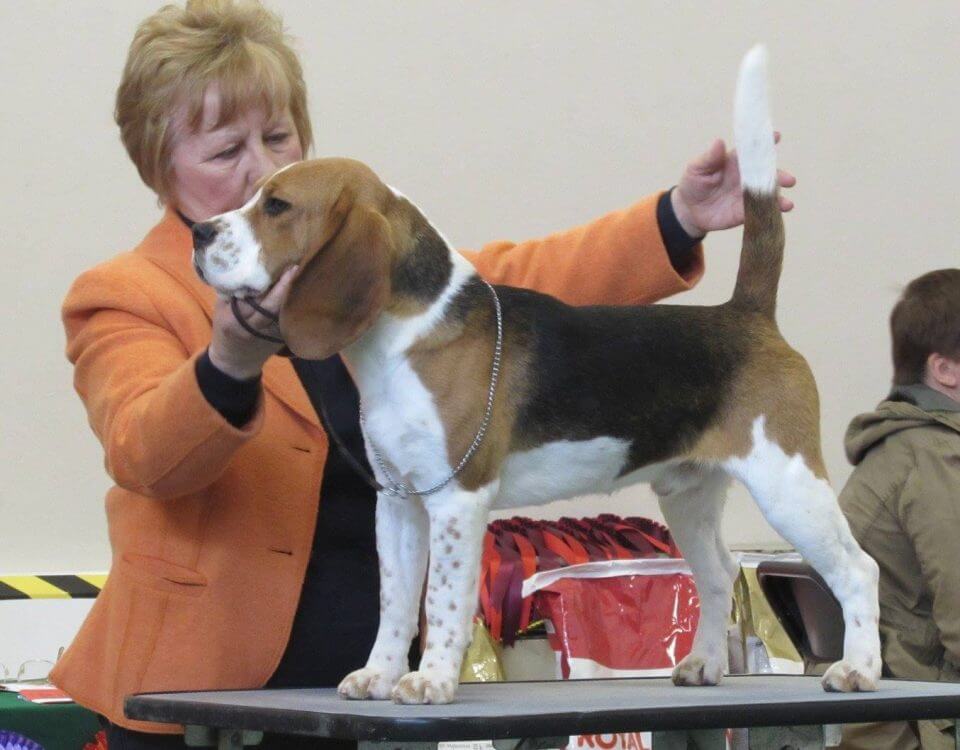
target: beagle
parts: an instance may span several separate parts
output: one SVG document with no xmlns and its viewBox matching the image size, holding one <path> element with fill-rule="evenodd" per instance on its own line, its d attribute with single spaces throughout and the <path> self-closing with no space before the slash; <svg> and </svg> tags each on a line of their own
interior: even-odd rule
<svg viewBox="0 0 960 750">
<path fill-rule="evenodd" d="M 806 360 L 783 340 L 773 316 L 785 237 L 777 197 L 774 143 L 767 106 L 765 51 L 758 46 L 744 58 L 736 91 L 735 126 L 745 209 L 745 226 L 739 272 L 732 298 L 719 306 L 572 307 L 532 290 L 487 285 L 406 197 L 388 187 L 364 164 L 343 158 L 297 162 L 271 177 L 247 204 L 195 228 L 195 262 L 203 277 L 223 295 L 262 293 L 293 263 L 301 266 L 278 320 L 286 345 L 299 357 L 321 359 L 340 351 L 360 391 L 367 452 L 381 487 L 375 516 L 381 576 L 381 625 L 366 666 L 343 679 L 338 691 L 346 698 L 391 698 L 402 703 L 446 703 L 453 700 L 475 606 L 482 537 L 491 507 L 525 506 L 649 482 L 696 580 L 702 611 L 692 650 L 675 668 L 672 680 L 679 685 L 717 684 L 726 668 L 726 624 L 737 565 L 719 535 L 721 511 L 731 477 L 744 483 L 769 522 L 821 573 L 842 605 L 846 627 L 843 659 L 830 667 L 821 681 L 828 691 L 875 690 L 881 670 L 876 565 L 855 543 L 828 481 L 820 449 L 818 393 Z M 419 671 L 408 672 L 407 650 L 417 630 L 421 592 L 427 569 L 427 641 Z"/>
</svg>

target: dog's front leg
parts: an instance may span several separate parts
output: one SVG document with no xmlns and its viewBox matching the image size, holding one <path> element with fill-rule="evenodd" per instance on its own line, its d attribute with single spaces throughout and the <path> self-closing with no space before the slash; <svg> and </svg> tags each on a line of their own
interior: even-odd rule
<svg viewBox="0 0 960 750">
<path fill-rule="evenodd" d="M 410 704 L 438 704 L 451 702 L 455 694 L 464 652 L 470 641 L 470 626 L 477 604 L 478 573 L 484 532 L 493 491 L 489 486 L 479 491 L 469 492 L 459 489 L 438 493 L 424 500 L 430 518 L 430 559 L 426 609 L 427 619 L 426 648 L 422 656 L 419 671 L 409 673 L 399 680 L 392 694 L 395 702 Z"/>
<path fill-rule="evenodd" d="M 419 608 L 426 566 L 428 518 L 420 500 L 416 498 L 399 498 L 382 494 L 378 496 L 376 511 L 376 537 L 380 575 L 380 620 L 377 636 L 365 667 L 349 674 L 339 685 L 338 692 L 343 697 L 354 699 L 388 699 L 399 678 L 409 670 L 408 654 L 411 642 L 417 633 Z"/>
</svg>

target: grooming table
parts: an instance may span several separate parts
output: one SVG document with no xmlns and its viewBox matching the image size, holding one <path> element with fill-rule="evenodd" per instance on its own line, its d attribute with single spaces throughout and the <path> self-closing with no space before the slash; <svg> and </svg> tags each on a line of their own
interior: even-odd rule
<svg viewBox="0 0 960 750">
<path fill-rule="evenodd" d="M 717 687 L 674 687 L 668 678 L 659 678 L 462 684 L 454 704 L 437 706 L 403 706 L 384 701 L 345 701 L 332 689 L 301 689 L 144 694 L 128 698 L 125 707 L 128 718 L 186 725 L 186 744 L 234 750 L 258 743 L 265 732 L 358 740 L 361 750 L 427 750 L 442 741 L 493 740 L 496 750 L 528 750 L 566 746 L 569 735 L 654 731 L 654 750 L 679 748 L 698 747 L 704 750 L 724 747 L 722 728 L 749 728 L 749 748 L 824 748 L 824 724 L 960 717 L 960 684 L 883 680 L 877 693 L 824 693 L 817 677 L 778 675 L 729 676 Z"/>
</svg>

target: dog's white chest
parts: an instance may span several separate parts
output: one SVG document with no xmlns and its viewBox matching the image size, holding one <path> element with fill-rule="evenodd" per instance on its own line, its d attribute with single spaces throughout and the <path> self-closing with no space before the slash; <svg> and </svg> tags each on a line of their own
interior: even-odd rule
<svg viewBox="0 0 960 750">
<path fill-rule="evenodd" d="M 369 389 L 363 394 L 364 432 L 368 457 L 376 472 L 381 469 L 374 448 L 386 465 L 393 479 L 402 481 L 414 489 L 423 490 L 447 478 L 450 472 L 443 426 L 432 396 L 409 365 L 401 362 L 375 390 Z"/>
</svg>

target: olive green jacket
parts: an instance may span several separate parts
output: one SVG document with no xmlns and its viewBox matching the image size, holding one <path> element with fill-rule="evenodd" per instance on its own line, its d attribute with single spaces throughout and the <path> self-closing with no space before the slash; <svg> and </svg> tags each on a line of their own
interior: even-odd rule
<svg viewBox="0 0 960 750">
<path fill-rule="evenodd" d="M 960 403 L 922 385 L 899 387 L 873 412 L 859 415 L 850 423 L 845 440 L 846 453 L 855 468 L 840 496 L 840 504 L 861 547 L 878 562 L 880 570 L 880 627 L 885 674 L 901 678 L 960 681 L 960 470 Z"/>
</svg>

